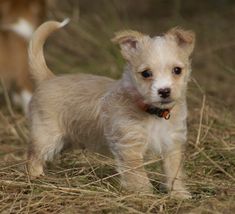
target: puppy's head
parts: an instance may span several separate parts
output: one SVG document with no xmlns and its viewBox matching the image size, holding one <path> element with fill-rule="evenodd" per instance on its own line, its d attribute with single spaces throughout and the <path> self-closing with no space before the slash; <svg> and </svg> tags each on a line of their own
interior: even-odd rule
<svg viewBox="0 0 235 214">
<path fill-rule="evenodd" d="M 193 32 L 184 30 L 179 28 L 173 28 L 163 35 L 151 38 L 147 35 L 134 31 L 125 31 L 117 33 L 112 41 L 119 44 L 121 48 L 121 52 L 124 58 L 127 62 L 132 83 L 143 97 L 145 101 L 162 108 L 171 107 L 185 95 L 186 88 L 191 68 L 190 67 L 190 56 L 194 48 L 195 39 L 195 35 Z"/>
</svg>

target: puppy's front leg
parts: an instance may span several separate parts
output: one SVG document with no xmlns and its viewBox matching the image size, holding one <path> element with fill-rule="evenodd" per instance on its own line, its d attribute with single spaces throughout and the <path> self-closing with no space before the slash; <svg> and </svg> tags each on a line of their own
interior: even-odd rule
<svg viewBox="0 0 235 214">
<path fill-rule="evenodd" d="M 171 196 L 178 198 L 184 199 L 191 198 L 191 194 L 187 191 L 183 183 L 182 178 L 183 180 L 182 163 L 182 146 L 178 146 L 173 149 L 165 153 L 164 160 L 164 167 L 167 179 L 167 187 L 170 192 L 171 190 Z"/>
<path fill-rule="evenodd" d="M 117 164 L 117 168 L 121 175 L 121 184 L 127 191 L 148 192 L 152 192 L 152 186 L 147 176 L 147 174 L 144 168 L 143 159 L 143 154 L 145 150 L 143 145 L 136 143 L 126 142 L 124 143 L 116 143 L 119 145 L 115 145 L 114 153 Z"/>
</svg>

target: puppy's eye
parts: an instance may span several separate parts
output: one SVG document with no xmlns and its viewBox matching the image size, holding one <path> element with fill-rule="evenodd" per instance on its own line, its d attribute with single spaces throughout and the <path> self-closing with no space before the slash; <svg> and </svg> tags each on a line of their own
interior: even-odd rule
<svg viewBox="0 0 235 214">
<path fill-rule="evenodd" d="M 152 72 L 149 70 L 145 70 L 141 72 L 142 77 L 147 78 L 149 78 L 153 76 Z"/>
<path fill-rule="evenodd" d="M 180 75 L 182 72 L 182 68 L 178 67 L 174 67 L 173 69 L 173 73 L 177 75 Z"/>
</svg>

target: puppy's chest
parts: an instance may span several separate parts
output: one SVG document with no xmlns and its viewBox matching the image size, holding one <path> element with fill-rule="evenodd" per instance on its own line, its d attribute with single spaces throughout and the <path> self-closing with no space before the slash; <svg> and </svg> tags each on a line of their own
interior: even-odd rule
<svg viewBox="0 0 235 214">
<path fill-rule="evenodd" d="M 178 135 L 182 135 L 182 136 L 186 134 L 183 130 L 183 124 L 179 121 L 172 121 L 166 120 L 162 118 L 154 118 L 154 117 L 149 120 L 147 127 L 148 139 L 148 144 L 150 149 L 153 150 L 158 153 L 162 153 L 163 150 L 170 147 L 174 144 L 174 136 Z"/>
</svg>

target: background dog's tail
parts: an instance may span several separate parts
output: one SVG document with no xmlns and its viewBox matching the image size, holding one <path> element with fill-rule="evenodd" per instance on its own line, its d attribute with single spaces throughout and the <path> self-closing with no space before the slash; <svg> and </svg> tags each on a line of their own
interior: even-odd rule
<svg viewBox="0 0 235 214">
<path fill-rule="evenodd" d="M 69 19 L 65 19 L 63 22 L 49 21 L 46 22 L 41 25 L 35 32 L 31 39 L 29 46 L 28 54 L 29 58 L 29 62 L 31 73 L 37 84 L 40 84 L 41 81 L 48 79 L 54 76 L 54 75 L 51 70 L 47 67 L 43 52 L 43 47 L 46 40 L 48 36 L 58 29 L 64 27 L 69 21 Z"/>
</svg>

